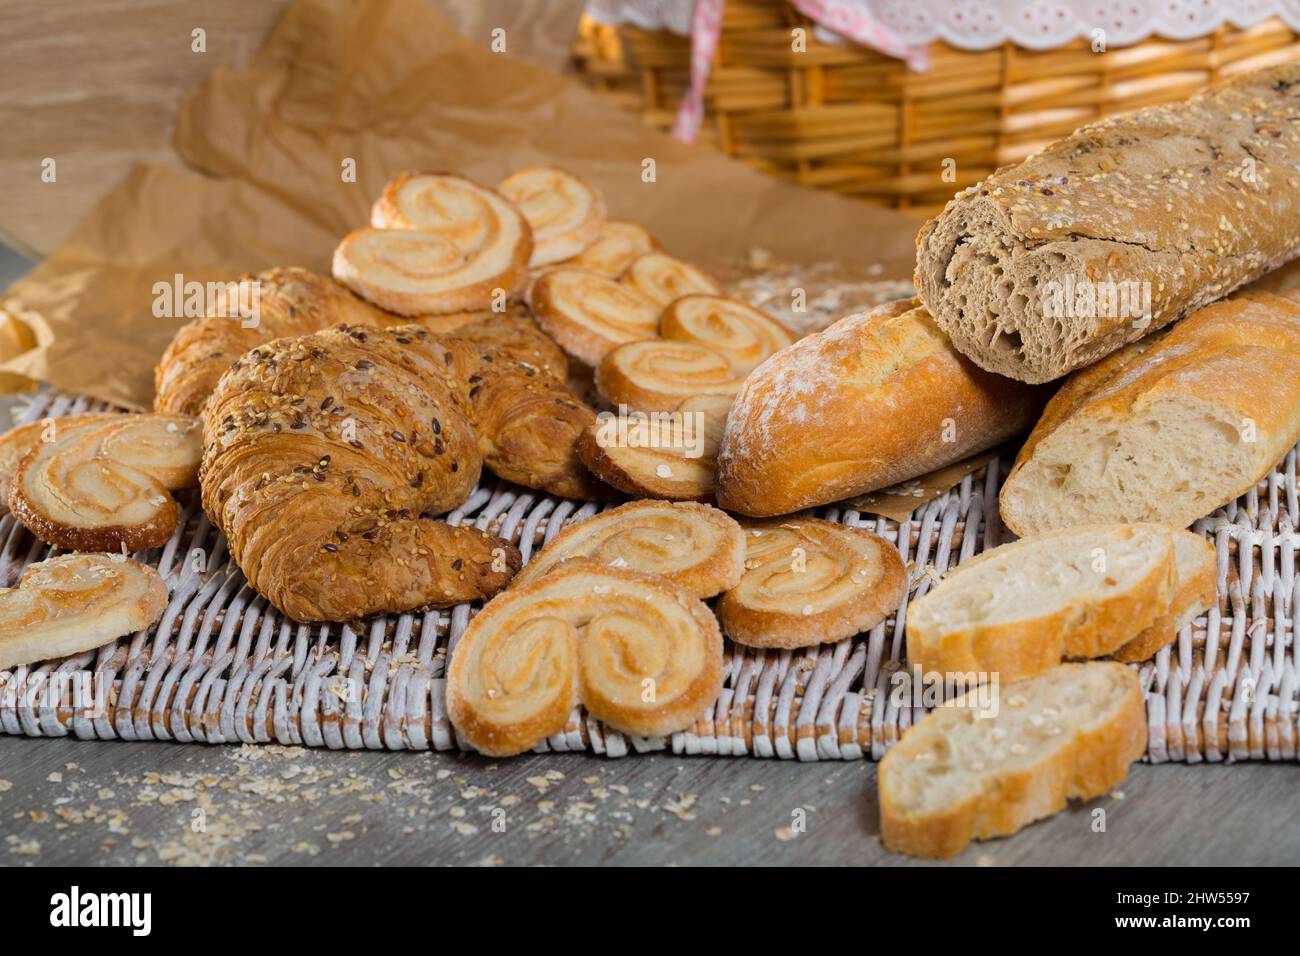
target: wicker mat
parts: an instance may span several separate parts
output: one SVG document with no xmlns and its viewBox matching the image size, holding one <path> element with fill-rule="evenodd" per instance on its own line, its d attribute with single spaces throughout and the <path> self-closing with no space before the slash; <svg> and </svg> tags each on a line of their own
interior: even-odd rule
<svg viewBox="0 0 1300 956">
<path fill-rule="evenodd" d="M 0 673 L 0 732 L 35 736 L 74 735 L 80 738 L 300 744 L 333 748 L 452 749 L 459 745 L 445 712 L 443 672 L 448 653 L 470 620 L 471 606 L 375 619 L 355 627 L 290 623 L 250 589 L 193 496 L 183 502 L 185 518 L 168 545 L 136 556 L 160 569 L 172 592 L 169 605 L 155 628 L 74 658 Z M 1219 605 L 1181 632 L 1176 643 L 1139 668 L 1148 706 L 1151 761 L 1295 760 L 1297 752 L 1298 669 L 1293 637 L 1300 622 L 1295 449 L 1255 490 L 1194 526 L 1217 545 Z M 585 750 L 612 756 L 666 748 L 681 754 L 777 756 L 804 760 L 878 758 L 925 709 L 911 696 L 893 692 L 903 663 L 903 609 L 898 615 L 850 641 L 797 651 L 767 652 L 727 644 L 724 690 L 693 728 L 664 739 L 628 738 L 576 709 L 565 732 L 550 738 L 539 750 Z M 902 524 L 856 511 L 824 507 L 818 516 L 875 531 L 896 543 L 913 574 L 913 595 L 924 593 L 945 569 L 1005 539 L 997 517 L 997 490 L 1010 462 L 1000 460 L 969 476 L 946 494 L 921 506 Z M 566 522 L 588 517 L 598 509 L 497 483 L 485 483 L 448 519 L 492 530 L 518 543 L 526 560 Z M 49 549 L 7 515 L 0 522 L 0 577 L 12 587 L 26 565 L 49 555 Z M 97 408 L 85 399 L 42 393 L 24 410 L 23 422 Z"/>
</svg>

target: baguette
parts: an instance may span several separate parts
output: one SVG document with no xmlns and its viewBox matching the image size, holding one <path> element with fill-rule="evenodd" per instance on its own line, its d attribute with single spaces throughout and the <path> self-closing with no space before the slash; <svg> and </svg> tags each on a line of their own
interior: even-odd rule
<svg viewBox="0 0 1300 956">
<path fill-rule="evenodd" d="M 1169 330 L 1129 346 L 1092 367 L 1075 373 L 1054 397 L 1025 444 L 999 495 L 1004 523 L 1021 535 L 1100 521 L 1160 521 L 1183 528 L 1254 487 L 1300 438 L 1300 302 L 1268 293 L 1251 293 L 1211 305 Z"/>
<path fill-rule="evenodd" d="M 1164 624 L 1174 601 L 1176 578 L 1174 545 L 1170 527 L 1151 525 L 1095 525 L 1024 539 L 1004 545 L 959 564 L 935 589 L 910 604 L 906 622 L 907 659 L 924 672 L 997 674 L 1004 684 L 1048 671 L 1065 658 L 1089 658 L 1109 655 L 1149 629 Z"/>
<path fill-rule="evenodd" d="M 913 301 L 888 303 L 868 312 L 851 315 L 767 359 L 744 381 L 730 414 L 720 447 L 717 498 L 722 507 L 754 517 L 785 514 L 896 484 L 987 449 L 1029 428 L 1046 398 L 1044 391 L 985 372 L 958 354 L 925 311 Z"/>
<path fill-rule="evenodd" d="M 1284 263 L 1300 251 L 1300 127 L 1300 63 L 1293 62 L 1244 75 L 1200 93 L 1187 102 L 1145 109 L 1093 123 L 957 195 L 918 235 L 916 285 L 921 299 L 959 350 L 986 369 L 1028 382 L 1045 382 L 1092 363 L 1150 331 L 1181 318 Z M 1139 296 L 1123 308 L 1123 299 L 1088 301 L 1094 292 L 1109 297 L 1108 279 L 1120 284 L 1116 293 Z"/>
<path fill-rule="evenodd" d="M 1113 661 L 1061 665 L 1003 694 L 995 717 L 983 718 L 967 696 L 935 710 L 911 728 L 881 761 L 878 777 L 882 841 L 888 849 L 921 857 L 946 858 L 957 855 L 972 840 L 1004 836 L 1064 808 L 1070 799 L 1086 800 L 1105 793 L 1125 780 L 1129 765 L 1143 754 L 1147 744 L 1145 713 L 1137 672 Z"/>
<path fill-rule="evenodd" d="M 1112 656 L 1121 662 L 1137 662 L 1149 659 L 1175 639 L 1179 631 L 1212 605 L 1216 599 L 1216 570 L 1215 551 L 1204 538 L 1190 531 L 1179 531 L 1174 536 L 1174 553 L 1176 586 L 1169 611 L 1135 638 L 1116 649 Z"/>
</svg>

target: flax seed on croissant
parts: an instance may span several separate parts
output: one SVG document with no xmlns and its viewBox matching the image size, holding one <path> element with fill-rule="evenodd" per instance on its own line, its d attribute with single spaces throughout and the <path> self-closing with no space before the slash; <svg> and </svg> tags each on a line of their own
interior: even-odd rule
<svg viewBox="0 0 1300 956">
<path fill-rule="evenodd" d="M 393 328 L 348 327 L 262 344 L 234 363 L 204 408 L 203 504 L 251 584 L 294 620 L 338 620 L 486 597 L 502 589 L 519 566 L 520 554 L 503 539 L 419 516 L 448 510 L 464 501 L 476 483 L 484 461 L 505 478 L 566 496 L 599 494 L 574 452 L 576 438 L 595 415 L 549 373 L 494 349 L 453 336 L 440 337 L 417 325 Z"/>
<path fill-rule="evenodd" d="M 541 366 L 563 379 L 566 369 L 562 350 L 520 309 L 499 313 L 489 311 L 401 319 L 361 299 L 335 280 L 296 267 L 283 267 L 241 277 L 240 283 L 257 284 L 256 315 L 241 319 L 228 296 L 219 296 L 209 317 L 197 319 L 182 327 L 168 346 L 155 372 L 155 411 L 198 416 L 205 401 L 231 364 L 251 349 L 273 339 L 314 333 L 340 324 L 389 327 L 417 322 L 440 334 L 452 334 L 501 349 L 515 359 Z"/>
<path fill-rule="evenodd" d="M 276 338 L 313 333 L 340 323 L 372 325 L 396 324 L 397 319 L 358 298 L 333 279 L 299 268 L 287 266 L 241 277 L 240 283 L 257 284 L 256 311 L 243 319 L 236 313 L 235 304 L 222 297 L 212 304 L 212 315 L 194 320 L 181 328 L 168 346 L 155 372 L 155 411 L 173 414 L 198 415 L 204 402 L 231 364 L 255 346 Z"/>
</svg>

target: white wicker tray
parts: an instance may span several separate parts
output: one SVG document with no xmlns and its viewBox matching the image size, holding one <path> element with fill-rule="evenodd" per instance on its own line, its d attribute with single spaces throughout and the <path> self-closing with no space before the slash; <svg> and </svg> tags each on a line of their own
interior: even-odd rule
<svg viewBox="0 0 1300 956">
<path fill-rule="evenodd" d="M 445 713 L 443 672 L 447 654 L 469 621 L 471 606 L 375 619 L 361 627 L 301 625 L 288 621 L 251 590 L 193 497 L 184 504 L 184 519 L 168 545 L 136 556 L 161 570 L 172 596 L 158 626 L 72 659 L 0 672 L 0 733 L 109 739 L 301 744 L 331 748 L 452 749 L 459 745 Z M 1147 702 L 1151 761 L 1295 760 L 1297 755 L 1298 668 L 1294 638 L 1300 619 L 1295 448 L 1257 489 L 1195 525 L 1217 545 L 1219 605 L 1181 632 L 1176 643 L 1139 668 Z M 606 729 L 579 707 L 565 730 L 537 749 L 615 755 L 663 749 L 685 754 L 776 756 L 803 760 L 877 758 L 924 711 L 890 702 L 889 677 L 902 664 L 904 607 L 898 615 L 852 640 L 800 651 L 764 652 L 727 644 L 723 693 L 693 728 L 666 739 L 637 739 Z M 820 517 L 870 529 L 897 543 L 913 575 L 913 596 L 925 592 L 946 568 L 998 543 L 997 489 L 1009 463 L 1003 459 L 972 475 L 901 523 L 851 510 L 819 508 Z M 489 528 L 517 542 L 526 560 L 566 522 L 591 515 L 600 506 L 556 499 L 493 480 L 484 484 L 448 520 Z M 25 566 L 51 553 L 8 515 L 0 521 L 0 584 L 13 587 Z M 42 393 L 25 409 L 23 422 L 99 408 L 87 399 Z"/>
</svg>

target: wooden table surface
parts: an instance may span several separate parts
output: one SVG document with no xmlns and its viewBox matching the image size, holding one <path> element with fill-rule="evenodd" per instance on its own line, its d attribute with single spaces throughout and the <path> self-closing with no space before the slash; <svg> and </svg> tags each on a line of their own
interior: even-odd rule
<svg viewBox="0 0 1300 956">
<path fill-rule="evenodd" d="M 534 755 L 495 761 L 471 755 L 313 750 L 305 748 L 108 742 L 0 737 L 0 865 L 84 864 L 493 865 L 571 864 L 714 865 L 770 864 L 896 865 L 914 862 L 886 852 L 878 840 L 875 765 L 867 761 L 806 764 L 750 758 L 631 756 L 618 760 L 579 754 Z M 1300 863 L 1300 799 L 1294 766 L 1252 764 L 1232 766 L 1137 765 L 1115 796 L 1076 806 L 1011 838 L 971 846 L 954 864 L 1264 865 Z M 1106 832 L 1093 832 L 1095 809 L 1105 809 Z"/>
</svg>

